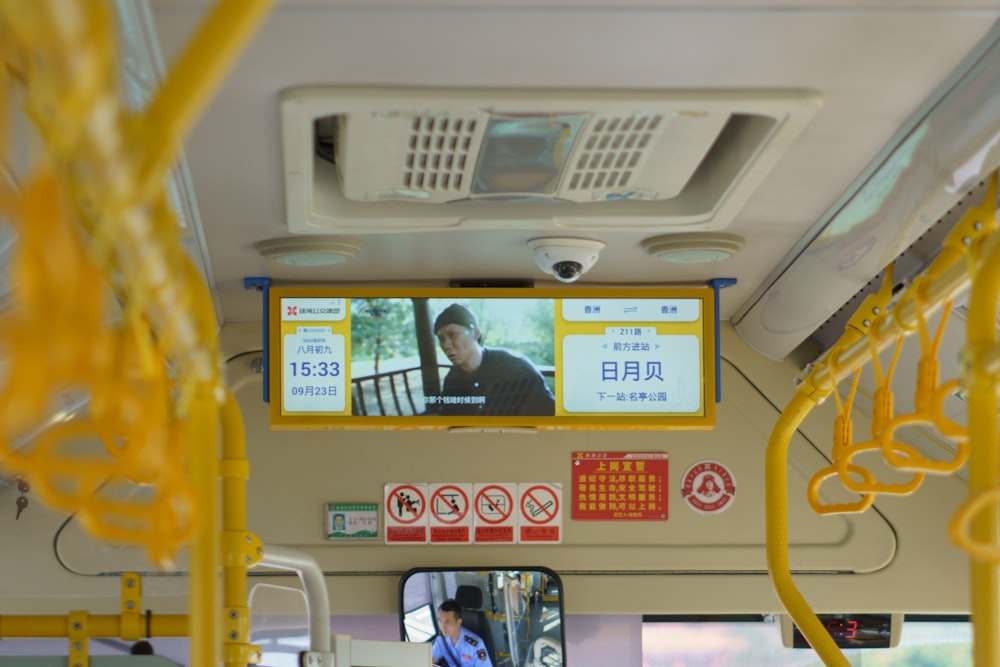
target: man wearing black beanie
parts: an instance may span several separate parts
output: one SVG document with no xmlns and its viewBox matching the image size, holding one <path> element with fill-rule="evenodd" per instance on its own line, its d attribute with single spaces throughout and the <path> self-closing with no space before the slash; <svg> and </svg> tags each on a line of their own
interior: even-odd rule
<svg viewBox="0 0 1000 667">
<path fill-rule="evenodd" d="M 486 415 L 549 416 L 554 414 L 554 397 L 537 368 L 522 354 L 501 348 L 489 348 L 482 346 L 479 325 L 474 313 L 465 306 L 455 303 L 443 310 L 434 321 L 434 333 L 442 350 L 453 365 L 445 378 L 440 403 L 440 415 Z"/>
</svg>

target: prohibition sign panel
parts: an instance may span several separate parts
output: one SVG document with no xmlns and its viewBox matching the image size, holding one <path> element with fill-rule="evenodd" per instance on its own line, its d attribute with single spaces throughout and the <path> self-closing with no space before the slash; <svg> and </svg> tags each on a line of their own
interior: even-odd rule
<svg viewBox="0 0 1000 667">
<path fill-rule="evenodd" d="M 524 543 L 561 543 L 562 523 L 562 485 L 545 483 L 526 483 L 518 485 L 519 523 L 519 542 Z"/>
<path fill-rule="evenodd" d="M 475 542 L 492 544 L 505 543 L 516 543 L 517 516 L 514 510 L 517 496 L 517 485 L 512 483 L 479 483 L 475 485 L 474 500 Z"/>
<path fill-rule="evenodd" d="M 470 511 L 470 501 L 472 493 L 472 485 L 467 483 L 450 483 L 446 484 L 431 484 L 430 489 L 430 543 L 435 544 L 471 543 L 473 515 Z"/>
<path fill-rule="evenodd" d="M 427 541 L 427 484 L 394 484 L 390 483 L 385 486 L 386 543 L 423 543 Z"/>
</svg>

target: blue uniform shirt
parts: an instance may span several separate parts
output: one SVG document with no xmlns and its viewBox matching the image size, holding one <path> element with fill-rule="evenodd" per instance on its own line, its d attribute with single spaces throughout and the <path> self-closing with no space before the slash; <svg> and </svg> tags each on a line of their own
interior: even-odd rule
<svg viewBox="0 0 1000 667">
<path fill-rule="evenodd" d="M 435 663 L 443 662 L 450 667 L 493 667 L 490 657 L 481 638 L 471 631 L 461 628 L 457 644 L 453 644 L 449 638 L 439 634 L 435 639 L 432 646 L 432 657 Z"/>
</svg>

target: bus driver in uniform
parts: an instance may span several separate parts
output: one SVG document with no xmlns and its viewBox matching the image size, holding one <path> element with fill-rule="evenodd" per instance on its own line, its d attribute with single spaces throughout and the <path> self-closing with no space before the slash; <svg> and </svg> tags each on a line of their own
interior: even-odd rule
<svg viewBox="0 0 1000 667">
<path fill-rule="evenodd" d="M 481 344 L 482 333 L 475 315 L 465 306 L 455 303 L 443 310 L 436 319 L 433 328 L 440 347 L 453 365 L 444 379 L 441 398 L 445 400 L 439 413 L 446 415 L 477 415 L 550 416 L 554 414 L 555 400 L 542 375 L 532 362 L 520 353 L 497 347 L 486 347 Z"/>
<path fill-rule="evenodd" d="M 462 627 L 461 607 L 454 599 L 448 599 L 439 606 L 437 616 L 440 633 L 434 640 L 432 647 L 433 664 L 442 667 L 493 667 L 490 657 L 481 638 L 474 633 Z"/>
</svg>

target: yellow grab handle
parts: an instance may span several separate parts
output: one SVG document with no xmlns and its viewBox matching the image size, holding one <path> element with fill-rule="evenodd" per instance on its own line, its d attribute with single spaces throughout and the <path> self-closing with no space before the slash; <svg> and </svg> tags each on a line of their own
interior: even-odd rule
<svg viewBox="0 0 1000 667">
<path fill-rule="evenodd" d="M 880 482 L 863 467 L 852 463 L 854 457 L 861 453 L 879 450 L 879 443 L 875 441 L 868 441 L 852 445 L 843 458 L 835 463 L 839 473 L 841 483 L 850 490 L 860 493 L 881 493 L 893 495 L 907 495 L 915 491 L 923 482 L 924 474 L 916 471 L 908 481 L 896 483 Z M 858 481 L 851 476 L 851 472 L 857 472 L 862 469 L 869 473 L 870 483 L 866 477 L 863 481 Z M 900 443 L 901 449 L 908 453 L 917 451 L 913 448 Z"/>
<path fill-rule="evenodd" d="M 893 439 L 894 432 L 902 427 L 916 425 L 925 425 L 936 426 L 937 422 L 930 413 L 925 415 L 919 414 L 901 416 L 891 420 L 889 424 L 880 437 L 880 447 L 883 457 L 892 465 L 901 470 L 925 472 L 936 474 L 952 474 L 965 463 L 968 453 L 967 441 L 963 440 L 957 442 L 955 455 L 951 459 L 945 460 L 936 460 L 925 456 L 917 450 Z M 906 456 L 899 456 L 898 451 L 905 451 Z"/>
<path fill-rule="evenodd" d="M 944 411 L 944 404 L 948 396 L 960 390 L 961 386 L 959 379 L 953 379 L 940 385 L 933 396 L 930 407 L 934 426 L 944 435 L 961 443 L 967 442 L 969 436 L 968 429 L 964 426 L 945 416 Z"/>
<path fill-rule="evenodd" d="M 807 490 L 807 499 L 812 509 L 818 514 L 827 515 L 864 512 L 872 505 L 876 496 L 872 493 L 865 493 L 857 502 L 839 503 L 825 503 L 820 500 L 819 495 L 820 487 L 825 480 L 839 474 L 837 467 L 829 466 L 815 473 L 810 480 Z M 864 477 L 868 483 L 874 483 L 874 479 L 867 470 L 854 466 L 849 466 L 858 474 Z"/>
<path fill-rule="evenodd" d="M 1000 487 L 992 487 L 973 495 L 962 503 L 953 515 L 948 528 L 950 539 L 956 546 L 982 561 L 1000 564 L 1000 547 L 995 543 L 979 541 L 973 538 L 970 533 L 973 520 L 992 503 L 1000 499 Z"/>
</svg>

